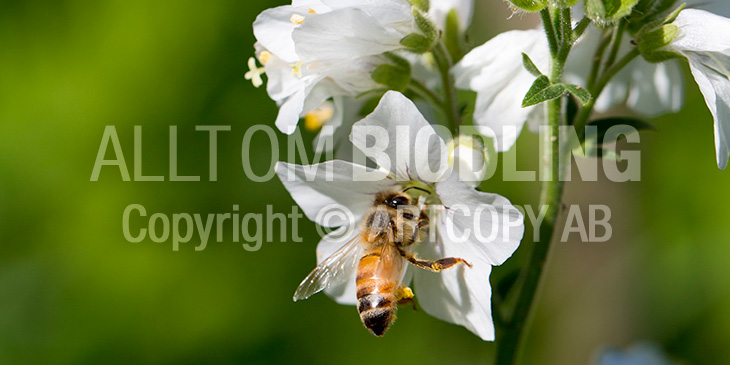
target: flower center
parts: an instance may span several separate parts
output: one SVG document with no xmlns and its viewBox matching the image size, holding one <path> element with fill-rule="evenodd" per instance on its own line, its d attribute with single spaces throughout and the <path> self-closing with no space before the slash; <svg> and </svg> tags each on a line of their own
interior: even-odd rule
<svg viewBox="0 0 730 365">
<path fill-rule="evenodd" d="M 301 69 L 302 65 L 302 61 L 300 61 L 293 65 L 291 65 L 292 71 L 291 70 L 291 75 L 296 76 L 299 78 L 302 78 L 302 74 Z"/>
</svg>

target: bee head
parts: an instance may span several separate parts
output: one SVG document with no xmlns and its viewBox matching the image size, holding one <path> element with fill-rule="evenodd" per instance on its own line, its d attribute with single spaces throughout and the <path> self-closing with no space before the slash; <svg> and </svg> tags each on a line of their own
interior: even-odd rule
<svg viewBox="0 0 730 365">
<path fill-rule="evenodd" d="M 410 197 L 401 193 L 397 193 L 387 197 L 384 202 L 387 205 L 393 208 L 397 209 L 402 206 L 406 206 L 411 205 L 411 201 Z"/>
</svg>

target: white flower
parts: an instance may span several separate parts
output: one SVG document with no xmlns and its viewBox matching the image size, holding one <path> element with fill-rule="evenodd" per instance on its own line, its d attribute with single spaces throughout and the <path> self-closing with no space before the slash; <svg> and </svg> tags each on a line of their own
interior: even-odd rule
<svg viewBox="0 0 730 365">
<path fill-rule="evenodd" d="M 681 54 L 688 59 L 692 74 L 702 93 L 714 119 L 716 154 L 718 165 L 721 169 L 725 169 L 728 163 L 730 135 L 730 38 L 726 35 L 730 34 L 730 19 L 700 10 L 687 9 L 682 11 L 673 23 L 679 30 L 677 37 L 672 41 L 668 48 Z"/>
<path fill-rule="evenodd" d="M 496 150 L 500 152 L 508 150 L 515 142 L 522 127 L 536 108 L 521 108 L 522 101 L 536 78 L 523 68 L 522 53 L 526 53 L 543 72 L 547 72 L 549 61 L 549 49 L 542 30 L 515 30 L 500 34 L 467 54 L 452 70 L 457 88 L 472 90 L 477 92 L 477 96 L 474 114 L 474 123 L 482 135 L 494 138 Z"/>
<path fill-rule="evenodd" d="M 421 307 L 433 316 L 465 327 L 485 340 L 494 340 L 494 332 L 491 313 L 491 293 L 489 278 L 492 266 L 502 264 L 517 248 L 524 232 L 523 216 L 506 198 L 493 194 L 479 192 L 459 181 L 458 176 L 443 168 L 448 157 L 445 143 L 420 113 L 412 102 L 398 92 L 387 92 L 374 112 L 354 125 L 350 140 L 380 169 L 374 170 L 358 164 L 337 160 L 311 166 L 303 166 L 280 163 L 275 167 L 282 182 L 308 218 L 321 225 L 340 228 L 322 239 L 317 248 L 317 260 L 319 264 L 358 234 L 357 230 L 353 230 L 370 207 L 376 193 L 415 185 L 432 191 L 428 199 L 438 206 L 429 218 L 437 240 L 426 239 L 415 246 L 414 251 L 420 257 L 432 259 L 447 257 L 460 257 L 471 263 L 471 268 L 453 268 L 435 273 L 409 266 L 404 281 L 405 286 L 413 279 L 415 292 Z M 342 304 L 356 304 L 355 270 L 350 270 L 348 280 L 342 286 L 325 289 L 326 293 Z M 334 203 L 345 207 L 353 214 L 334 219 L 323 220 L 322 211 Z M 454 235 L 464 235 L 459 242 L 454 240 Z M 343 237 L 341 233 L 349 230 L 350 234 Z M 373 148 L 373 135 L 377 148 Z"/>
<path fill-rule="evenodd" d="M 311 0 L 306 1 L 294 1 L 291 5 L 268 9 L 258 16 L 254 24 L 254 33 L 258 42 L 256 46 L 257 54 L 265 68 L 268 79 L 267 91 L 280 107 L 276 122 L 277 127 L 283 132 L 289 134 L 294 132 L 299 119 L 332 97 L 343 95 L 353 96 L 377 87 L 371 76 L 373 69 L 387 61 L 383 53 L 402 48 L 399 40 L 416 30 L 410 4 L 405 0 Z"/>
<path fill-rule="evenodd" d="M 523 99 L 535 79 L 523 66 L 522 53 L 527 54 L 544 75 L 549 72 L 549 50 L 544 31 L 540 29 L 507 31 L 471 51 L 453 69 L 457 87 L 478 92 L 473 120 L 483 135 L 495 138 L 495 148 L 500 152 L 508 150 L 515 142 L 525 122 L 533 126 L 539 124 L 543 116 L 543 107 L 539 105 L 525 108 L 521 107 Z M 606 87 L 596 102 L 595 111 L 603 112 L 623 103 L 641 115 L 654 116 L 668 112 L 676 112 L 681 108 L 683 100 L 683 88 L 680 69 L 675 62 L 651 64 L 642 59 L 634 61 L 617 75 Z M 590 69 L 591 59 L 600 35 L 594 28 L 589 28 L 575 46 L 566 64 L 565 81 L 584 86 Z M 626 48 L 630 47 L 630 40 L 626 40 Z"/>
</svg>

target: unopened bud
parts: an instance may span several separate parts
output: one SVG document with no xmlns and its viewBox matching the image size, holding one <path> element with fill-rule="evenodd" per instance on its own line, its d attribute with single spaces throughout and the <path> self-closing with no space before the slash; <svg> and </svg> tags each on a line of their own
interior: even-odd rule
<svg viewBox="0 0 730 365">
<path fill-rule="evenodd" d="M 652 30 L 642 32 L 637 36 L 638 48 L 644 58 L 648 61 L 654 63 L 662 62 L 673 58 L 682 57 L 680 55 L 667 49 L 667 48 L 679 33 L 679 28 L 675 25 L 671 24 L 667 24 Z"/>
<path fill-rule="evenodd" d="M 527 12 L 536 12 L 541 10 L 548 5 L 548 0 L 509 0 L 509 3 L 513 5 L 517 9 Z"/>
</svg>

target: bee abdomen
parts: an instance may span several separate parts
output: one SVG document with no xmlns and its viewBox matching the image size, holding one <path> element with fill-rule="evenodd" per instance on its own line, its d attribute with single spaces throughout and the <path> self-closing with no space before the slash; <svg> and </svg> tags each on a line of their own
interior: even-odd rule
<svg viewBox="0 0 730 365">
<path fill-rule="evenodd" d="M 396 304 L 395 297 L 391 295 L 373 294 L 369 294 L 358 298 L 358 309 L 362 321 L 365 327 L 369 329 L 374 335 L 380 337 L 384 334 L 395 319 Z"/>
</svg>

